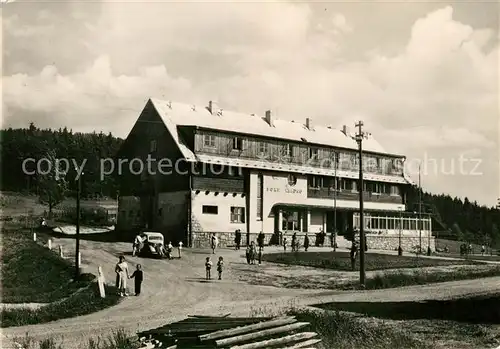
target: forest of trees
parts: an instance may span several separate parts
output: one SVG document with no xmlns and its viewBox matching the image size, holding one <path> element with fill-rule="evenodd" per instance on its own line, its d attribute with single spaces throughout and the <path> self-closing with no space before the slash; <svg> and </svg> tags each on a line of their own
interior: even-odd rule
<svg viewBox="0 0 500 349">
<path fill-rule="evenodd" d="M 29 128 L 1 130 L 1 190 L 27 193 L 39 195 L 46 204 L 55 198 L 50 195 L 64 192 L 66 196 L 74 196 L 76 191 L 75 172 L 71 167 L 63 182 L 57 182 L 57 188 L 54 187 L 54 181 L 33 176 L 23 173 L 22 164 L 24 159 L 31 158 L 39 159 L 45 157 L 75 159 L 78 165 L 86 159 L 84 179 L 82 183 L 82 197 L 90 198 L 101 197 L 117 197 L 117 180 L 112 176 L 108 176 L 101 182 L 99 173 L 100 159 L 105 158 L 113 158 L 123 142 L 122 139 L 100 133 L 74 133 L 66 128 L 57 130 L 45 129 L 39 129 L 32 123 Z M 422 212 L 431 213 L 436 221 L 433 225 L 433 229 L 439 231 L 439 236 L 481 244 L 491 244 L 500 247 L 500 210 L 479 205 L 475 202 L 471 202 L 466 198 L 462 200 L 443 194 L 437 195 L 429 193 L 422 193 Z M 418 211 L 418 188 L 411 188 L 407 196 L 407 205 L 409 210 Z"/>
</svg>

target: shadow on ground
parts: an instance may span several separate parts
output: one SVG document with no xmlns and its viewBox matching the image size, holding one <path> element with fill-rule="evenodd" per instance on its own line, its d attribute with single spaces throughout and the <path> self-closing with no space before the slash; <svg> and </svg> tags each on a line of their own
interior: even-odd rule
<svg viewBox="0 0 500 349">
<path fill-rule="evenodd" d="M 363 314 L 373 317 L 395 320 L 415 320 L 419 319 L 438 320 L 446 320 L 476 324 L 500 324 L 500 294 L 492 296 L 485 296 L 442 301 L 406 302 L 344 302 L 320 304 L 313 306 L 321 309 L 328 310 L 346 311 Z"/>
</svg>

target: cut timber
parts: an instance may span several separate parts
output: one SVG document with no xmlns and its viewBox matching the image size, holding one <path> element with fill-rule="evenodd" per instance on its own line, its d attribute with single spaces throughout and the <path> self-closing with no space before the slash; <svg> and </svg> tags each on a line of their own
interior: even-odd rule
<svg viewBox="0 0 500 349">
<path fill-rule="evenodd" d="M 189 318 L 200 318 L 211 319 L 226 318 L 230 316 L 232 314 L 230 313 L 220 316 L 216 316 L 200 315 L 188 315 Z"/>
<path fill-rule="evenodd" d="M 269 321 L 261 322 L 255 324 L 217 331 L 215 332 L 199 336 L 200 340 L 203 341 L 213 340 L 221 338 L 229 337 L 238 335 L 243 334 L 257 330 L 261 330 L 278 326 L 281 326 L 294 323 L 297 321 L 294 317 L 284 317 Z"/>
<path fill-rule="evenodd" d="M 256 332 L 246 334 L 232 337 L 218 340 L 216 342 L 217 347 L 224 347 L 230 345 L 248 341 L 277 334 L 291 332 L 289 331 L 294 331 L 309 325 L 309 322 L 298 322 L 293 324 L 272 328 Z"/>
<path fill-rule="evenodd" d="M 241 345 L 234 346 L 229 349 L 255 349 L 268 348 L 276 345 L 280 345 L 289 343 L 302 340 L 309 339 L 318 335 L 314 332 L 303 332 L 305 333 L 300 333 L 280 338 L 274 339 L 258 342 Z"/>
<path fill-rule="evenodd" d="M 303 342 L 297 343 L 287 347 L 281 348 L 284 349 L 302 349 L 302 348 L 306 349 L 306 346 L 308 349 L 312 349 L 314 348 L 308 346 L 314 345 L 322 341 L 320 340 L 322 339 L 310 339 Z"/>
</svg>

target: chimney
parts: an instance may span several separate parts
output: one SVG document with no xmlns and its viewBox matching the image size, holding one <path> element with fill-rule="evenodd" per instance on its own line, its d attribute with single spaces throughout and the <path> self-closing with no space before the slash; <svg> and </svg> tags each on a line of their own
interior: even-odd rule
<svg viewBox="0 0 500 349">
<path fill-rule="evenodd" d="M 271 110 L 267 110 L 265 114 L 265 119 L 268 124 L 272 127 L 274 127 L 273 119 Z"/>
<path fill-rule="evenodd" d="M 312 131 L 313 129 L 312 120 L 310 118 L 306 118 L 306 125 L 307 129 L 308 129 Z"/>
<path fill-rule="evenodd" d="M 215 103 L 213 101 L 209 101 L 208 107 L 207 108 L 210 113 L 213 114 L 215 113 Z"/>
<path fill-rule="evenodd" d="M 349 126 L 343 125 L 342 132 L 347 136 L 351 135 L 350 134 L 350 131 L 348 127 Z"/>
</svg>

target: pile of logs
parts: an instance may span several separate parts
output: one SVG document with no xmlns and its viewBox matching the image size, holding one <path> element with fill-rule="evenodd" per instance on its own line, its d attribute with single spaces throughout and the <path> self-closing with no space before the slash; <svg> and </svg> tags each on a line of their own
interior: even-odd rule
<svg viewBox="0 0 500 349">
<path fill-rule="evenodd" d="M 274 318 L 229 318 L 229 314 L 222 317 L 192 316 L 182 321 L 144 332 L 138 334 L 141 342 L 141 349 L 152 348 L 180 349 L 185 348 L 195 349 L 210 348 L 233 349 L 256 349 L 269 348 L 296 349 L 300 348 L 307 349 L 313 349 L 321 340 L 315 332 L 304 331 L 310 324 L 306 322 L 300 322 L 293 316 Z"/>
</svg>

